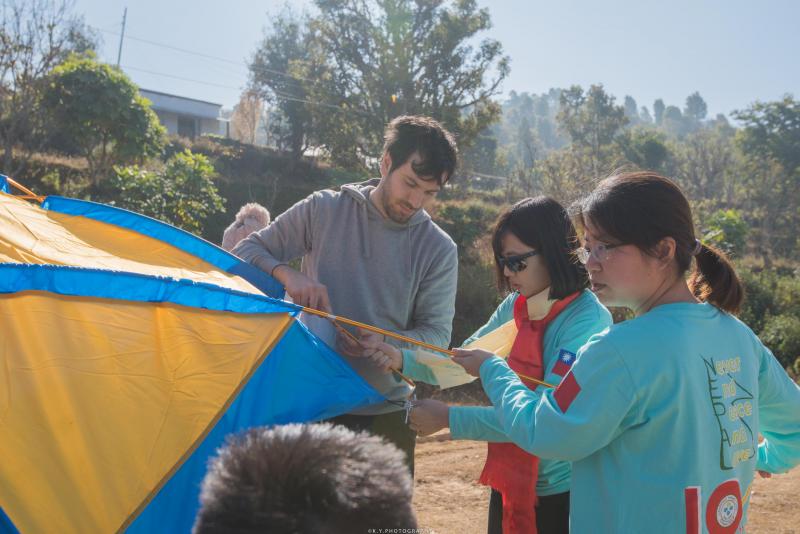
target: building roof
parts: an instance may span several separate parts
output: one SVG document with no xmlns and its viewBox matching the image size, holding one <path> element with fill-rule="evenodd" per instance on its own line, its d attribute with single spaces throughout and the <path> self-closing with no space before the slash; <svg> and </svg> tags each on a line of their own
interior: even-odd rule
<svg viewBox="0 0 800 534">
<path fill-rule="evenodd" d="M 205 101 L 141 88 L 140 92 L 143 96 L 152 102 L 152 108 L 157 111 L 172 112 L 201 118 L 218 119 L 220 114 L 221 104 L 209 102 Z"/>
</svg>

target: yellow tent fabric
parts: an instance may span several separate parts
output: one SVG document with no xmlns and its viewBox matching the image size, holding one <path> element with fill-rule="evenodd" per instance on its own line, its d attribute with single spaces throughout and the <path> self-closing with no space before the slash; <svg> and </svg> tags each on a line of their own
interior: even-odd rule
<svg viewBox="0 0 800 534">
<path fill-rule="evenodd" d="M 21 532 L 51 532 L 55 524 L 60 532 L 113 532 L 122 529 L 171 474 L 171 470 L 193 450 L 245 381 L 294 320 L 287 314 L 246 314 L 211 311 L 165 303 L 124 302 L 84 297 L 66 297 L 44 292 L 32 291 L 0 296 L 0 477 L 0 502 Z M 41 335 L 45 332 L 59 332 L 59 336 Z"/>
<path fill-rule="evenodd" d="M 141 215 L 85 201 L 48 196 L 40 206 L 9 195 L 0 174 L 0 532 L 131 532 L 189 532 L 199 505 L 199 489 L 208 460 L 229 434 L 256 426 L 326 419 L 385 399 L 295 319 L 297 308 L 278 299 L 284 291 L 276 280 L 200 238 Z"/>
<path fill-rule="evenodd" d="M 262 293 L 241 277 L 226 272 L 197 257 L 167 243 L 130 230 L 85 217 L 44 210 L 37 206 L 9 195 L 0 193 L 0 263 L 15 263 L 65 265 L 170 277 L 214 284 L 223 287 L 258 294 Z"/>
</svg>

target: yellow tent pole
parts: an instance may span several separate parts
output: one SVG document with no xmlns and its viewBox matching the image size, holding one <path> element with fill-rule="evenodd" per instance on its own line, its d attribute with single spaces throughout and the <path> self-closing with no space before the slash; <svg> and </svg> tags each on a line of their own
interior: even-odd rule
<svg viewBox="0 0 800 534">
<path fill-rule="evenodd" d="M 40 203 L 44 200 L 45 197 L 37 195 L 33 192 L 24 186 L 20 184 L 11 178 L 6 176 L 7 181 L 10 185 L 23 192 L 26 196 L 20 197 L 26 200 L 35 200 Z"/>
<path fill-rule="evenodd" d="M 436 352 L 450 356 L 452 358 L 455 354 L 453 350 L 446 349 L 386 330 L 363 323 L 314 309 L 295 305 L 304 312 L 314 315 L 326 318 L 332 321 L 342 323 L 376 333 Z M 556 386 L 535 378 L 519 373 L 515 371 L 518 376 L 535 383 L 546 387 L 555 388 Z"/>
<path fill-rule="evenodd" d="M 436 352 L 444 354 L 452 358 L 455 354 L 453 350 L 446 349 L 386 330 L 382 329 L 363 323 L 310 308 L 294 305 L 304 312 L 329 319 L 335 323 L 337 322 L 353 326 L 376 333 Z M 26 200 L 35 200 L 40 203 L 44 201 L 45 197 L 37 195 L 32 191 L 17 182 L 10 177 L 6 177 L 7 183 L 26 194 L 19 197 Z M 517 373 L 520 377 L 544 386 L 554 388 L 555 386 L 535 378 Z M 415 386 L 413 381 L 398 371 L 393 369 L 393 372 L 410 385 Z M 343 331 L 357 342 L 358 340 L 351 334 L 345 330 Z"/>
<path fill-rule="evenodd" d="M 399 370 L 391 369 L 392 372 L 411 386 L 416 388 L 416 384 L 409 378 L 403 374 Z M 351 339 L 360 345 L 360 341 L 351 333 L 345 329 L 339 327 L 334 323 L 337 328 Z"/>
<path fill-rule="evenodd" d="M 363 323 L 310 308 L 299 306 L 296 306 L 304 312 L 326 318 L 336 322 L 353 326 L 369 331 L 383 335 L 437 352 L 453 356 L 454 352 L 450 350 L 446 349 L 430 344 L 399 334 Z"/>
</svg>

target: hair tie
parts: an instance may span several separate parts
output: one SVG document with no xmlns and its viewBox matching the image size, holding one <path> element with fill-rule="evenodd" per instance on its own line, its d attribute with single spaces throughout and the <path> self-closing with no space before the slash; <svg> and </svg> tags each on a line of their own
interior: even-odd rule
<svg viewBox="0 0 800 534">
<path fill-rule="evenodd" d="M 692 256 L 697 256 L 702 250 L 703 245 L 702 244 L 699 239 L 695 239 L 695 246 L 692 252 Z"/>
</svg>

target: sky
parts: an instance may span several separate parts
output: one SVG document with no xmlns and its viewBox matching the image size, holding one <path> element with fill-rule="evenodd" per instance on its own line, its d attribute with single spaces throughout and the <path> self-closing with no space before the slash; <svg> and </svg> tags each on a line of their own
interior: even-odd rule
<svg viewBox="0 0 800 534">
<path fill-rule="evenodd" d="M 678 0 L 674 1 L 640 0 L 477 0 L 490 11 L 494 27 L 482 36 L 499 40 L 511 61 L 511 72 L 501 86 L 502 96 L 512 91 L 542 93 L 553 87 L 601 83 L 621 104 L 626 94 L 651 110 L 654 99 L 663 98 L 666 104 L 683 107 L 686 96 L 697 90 L 706 100 L 710 116 L 743 108 L 757 100 L 775 100 L 790 92 L 800 99 L 800 0 Z M 127 5 L 126 38 L 122 46 L 121 65 L 131 78 L 143 88 L 219 103 L 232 109 L 248 79 L 246 63 L 262 38 L 271 13 L 278 13 L 286 0 L 136 0 L 75 0 L 75 11 L 100 32 L 103 41 L 99 59 L 116 64 L 123 11 Z M 312 5 L 309 0 L 296 0 L 290 3 L 295 8 Z M 173 47 L 154 46 L 145 40 Z"/>
</svg>

